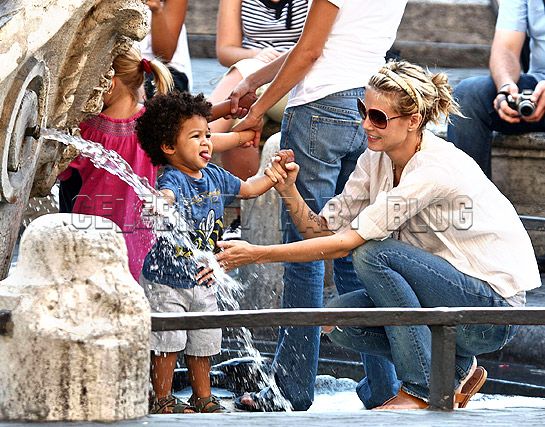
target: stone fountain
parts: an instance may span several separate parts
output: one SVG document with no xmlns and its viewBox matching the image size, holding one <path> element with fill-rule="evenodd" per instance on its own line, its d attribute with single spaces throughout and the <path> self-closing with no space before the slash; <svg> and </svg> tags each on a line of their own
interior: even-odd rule
<svg viewBox="0 0 545 427">
<path fill-rule="evenodd" d="M 119 229 L 111 221 L 104 219 L 111 226 L 106 229 L 89 228 L 84 230 L 77 225 L 70 214 L 43 215 L 31 223 L 23 235 L 19 260 L 17 266 L 9 277 L 0 283 L 0 308 L 11 312 L 11 324 L 0 338 L 0 419 L 57 421 L 62 420 L 89 420 L 114 421 L 145 416 L 148 411 L 150 309 L 143 290 L 134 280 L 129 272 L 125 243 Z"/>
<path fill-rule="evenodd" d="M 0 327 L 0 420 L 90 420 L 111 421 L 144 416 L 148 410 L 147 394 L 149 358 L 150 311 L 142 290 L 128 272 L 126 249 L 122 236 L 112 223 L 108 230 L 78 229 L 69 215 L 56 214 L 42 217 L 32 223 L 23 236 L 18 265 L 0 285 L 0 314 L 12 313 L 8 328 Z M 142 39 L 148 31 L 147 8 L 143 0 L 50 0 L 43 2 L 28 0 L 0 0 L 0 183 L 0 281 L 6 277 L 23 214 L 30 197 L 48 195 L 59 173 L 77 153 L 40 136 L 40 128 L 74 129 L 86 115 L 98 113 L 102 107 L 102 94 L 109 87 L 110 69 L 113 57 L 127 49 L 133 41 Z"/>
<path fill-rule="evenodd" d="M 30 197 L 48 195 L 57 175 L 75 155 L 56 142 L 40 138 L 35 126 L 74 129 L 87 114 L 98 113 L 102 107 L 101 98 L 108 85 L 108 73 L 113 57 L 128 47 L 132 41 L 142 39 L 148 31 L 146 4 L 141 0 L 50 0 L 44 3 L 30 0 L 2 0 L 0 4 L 0 115 L 0 242 L 0 279 L 6 276 L 24 210 Z"/>
</svg>

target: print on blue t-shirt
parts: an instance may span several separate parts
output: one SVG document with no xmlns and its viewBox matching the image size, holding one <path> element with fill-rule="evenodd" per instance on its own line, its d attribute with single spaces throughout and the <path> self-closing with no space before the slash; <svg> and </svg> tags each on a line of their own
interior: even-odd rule
<svg viewBox="0 0 545 427">
<path fill-rule="evenodd" d="M 239 193 L 241 180 L 214 164 L 210 164 L 202 170 L 202 178 L 193 178 L 170 166 L 166 167 L 164 173 L 158 178 L 157 185 L 158 190 L 169 189 L 174 193 L 178 210 L 188 221 L 192 222 L 195 228 L 191 234 L 191 238 L 197 248 L 202 250 L 213 251 L 217 248 L 216 244 L 223 232 L 223 219 L 224 207 L 232 202 Z M 175 247 L 164 238 L 159 237 L 145 259 L 142 273 L 145 278 L 150 281 L 174 287 L 189 288 L 196 285 L 194 278 L 196 271 L 196 266 L 189 248 Z"/>
</svg>

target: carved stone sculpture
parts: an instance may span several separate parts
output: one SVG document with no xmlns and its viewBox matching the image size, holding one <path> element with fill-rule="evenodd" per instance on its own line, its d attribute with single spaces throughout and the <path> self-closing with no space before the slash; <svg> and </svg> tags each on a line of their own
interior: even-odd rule
<svg viewBox="0 0 545 427">
<path fill-rule="evenodd" d="M 0 283 L 0 309 L 12 311 L 13 328 L 9 336 L 0 336 L 0 419 L 35 420 L 89 420 L 112 421 L 146 416 L 148 409 L 150 310 L 142 288 L 134 280 L 128 269 L 127 253 L 123 237 L 116 225 L 101 217 L 101 229 L 93 226 L 98 217 L 85 216 L 83 220 L 69 214 L 54 214 L 40 217 L 30 224 L 22 238 L 19 263 L 9 277 Z"/>
</svg>

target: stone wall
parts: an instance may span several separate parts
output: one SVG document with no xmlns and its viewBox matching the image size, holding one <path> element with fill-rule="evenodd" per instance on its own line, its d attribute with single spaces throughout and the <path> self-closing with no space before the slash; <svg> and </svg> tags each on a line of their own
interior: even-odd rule
<svg viewBox="0 0 545 427">
<path fill-rule="evenodd" d="M 492 180 L 500 190 L 514 205 L 519 215 L 537 216 L 545 218 L 545 133 L 527 133 L 529 134 L 513 135 L 495 134 L 492 152 Z M 536 255 L 541 257 L 545 256 L 545 231 L 529 231 Z"/>
</svg>

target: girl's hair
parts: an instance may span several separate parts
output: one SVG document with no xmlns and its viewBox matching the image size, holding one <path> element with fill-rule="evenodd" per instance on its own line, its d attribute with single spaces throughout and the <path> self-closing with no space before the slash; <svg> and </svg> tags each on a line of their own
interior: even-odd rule
<svg viewBox="0 0 545 427">
<path fill-rule="evenodd" d="M 380 92 L 393 95 L 392 100 L 392 106 L 399 114 L 406 115 L 421 113 L 422 119 L 419 128 L 423 129 L 428 122 L 439 123 L 442 114 L 448 119 L 449 114 L 461 115 L 459 106 L 452 96 L 452 89 L 448 82 L 448 76 L 444 73 L 433 74 L 419 66 L 405 61 L 393 61 L 387 63 L 369 79 L 369 87 Z"/>
<path fill-rule="evenodd" d="M 112 66 L 117 77 L 131 90 L 134 95 L 135 99 L 138 99 L 138 92 L 144 81 L 144 62 L 138 50 L 132 46 L 128 51 L 115 57 Z M 168 93 L 174 86 L 172 75 L 166 66 L 157 60 L 147 61 L 151 69 L 155 86 L 158 92 L 164 94 Z"/>
</svg>

